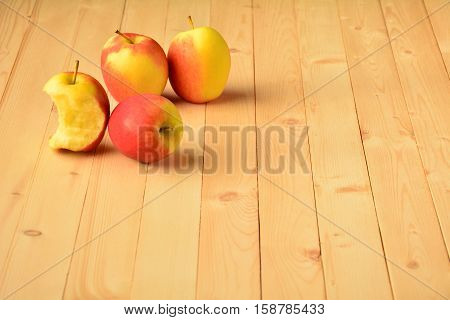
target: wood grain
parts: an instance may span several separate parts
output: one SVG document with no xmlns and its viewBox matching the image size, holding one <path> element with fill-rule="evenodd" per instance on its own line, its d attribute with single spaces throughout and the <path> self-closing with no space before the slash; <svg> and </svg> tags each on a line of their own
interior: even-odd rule
<svg viewBox="0 0 450 320">
<path fill-rule="evenodd" d="M 90 243 L 74 255 L 71 266 L 64 297 L 68 299 L 80 298 L 85 299 L 130 299 L 140 227 L 146 180 L 146 166 L 126 157 L 116 151 L 108 135 L 102 148 L 97 152 L 87 193 L 76 246 L 78 248 L 86 243 Z M 160 42 L 164 37 L 165 15 L 166 2 L 157 1 L 143 2 L 133 1 L 127 1 L 123 12 L 118 13 L 118 19 L 113 20 L 111 25 L 103 28 L 104 36 L 100 37 L 101 46 L 114 33 L 115 29 L 120 28 L 122 32 L 133 32 L 148 35 Z M 150 8 L 159 9 L 162 14 L 158 19 L 146 19 L 147 23 L 143 23 L 142 13 L 148 12 Z M 122 10 L 124 3 L 116 3 L 114 7 L 118 10 Z M 97 55 L 101 54 L 99 48 Z M 99 235 L 98 240 L 93 241 Z"/>
<path fill-rule="evenodd" d="M 67 207 L 62 207 L 61 211 L 55 210 L 52 202 L 64 197 L 64 193 L 60 194 L 58 188 L 41 191 L 31 187 L 36 179 L 36 163 L 42 156 L 40 152 L 42 144 L 46 144 L 45 135 L 52 107 L 49 97 L 42 90 L 43 85 L 51 76 L 67 67 L 70 56 L 70 50 L 56 39 L 63 39 L 66 43 L 74 44 L 80 19 L 80 2 L 76 1 L 55 4 L 51 1 L 43 1 L 36 10 L 36 22 L 42 29 L 32 28 L 19 57 L 0 109 L 0 130 L 2 138 L 0 142 L 0 164 L 4 170 L 0 187 L 0 211 L 5 217 L 1 225 L 1 268 L 0 293 L 2 297 L 12 292 L 57 261 L 62 256 L 70 252 L 73 246 L 72 240 L 79 222 L 79 212 L 69 211 L 62 214 Z M 35 297 L 46 298 L 55 297 L 55 292 L 61 291 L 63 283 L 56 281 L 49 281 L 53 274 L 60 274 L 68 264 L 62 263 L 38 282 L 47 286 L 38 286 L 33 282 L 15 294 L 13 298 Z M 80 175 L 75 177 L 67 171 L 63 176 L 51 174 L 42 178 L 57 182 L 68 187 L 75 178 L 86 180 L 86 176 Z M 72 156 L 64 157 L 64 153 L 53 155 L 60 158 L 59 166 L 64 167 L 70 166 Z M 45 198 L 29 198 L 33 191 L 38 195 Z M 46 251 L 46 244 L 53 244 L 53 250 Z M 34 211 L 25 211 L 25 205 L 34 207 Z M 34 58 L 37 53 L 42 57 L 38 64 Z M 78 195 L 65 195 L 69 205 L 70 199 Z M 61 225 L 67 226 L 65 232 L 61 232 Z M 70 230 L 72 237 L 64 237 Z M 75 189 L 70 192 L 85 192 Z M 15 234 L 13 243 L 10 238 Z M 91 161 L 87 158 L 80 161 Z M 55 38 L 46 33 L 51 33 Z M 54 226 L 59 226 L 55 231 Z"/>
<path fill-rule="evenodd" d="M 391 280 L 395 298 L 402 299 L 421 298 L 426 299 L 441 298 L 448 295 L 449 283 L 444 280 L 448 271 L 448 262 L 445 244 L 442 238 L 438 221 L 416 143 L 413 130 L 390 46 L 385 46 L 380 50 L 376 50 L 389 42 L 381 8 L 377 1 L 367 0 L 356 2 L 338 0 L 340 16 L 349 65 L 357 65 L 350 72 L 353 89 L 375 201 L 385 248 Z M 374 52 L 369 58 L 363 59 Z"/>
<path fill-rule="evenodd" d="M 132 297 L 136 299 L 195 299 L 196 289 L 201 192 L 202 188 L 203 141 L 202 128 L 204 124 L 205 110 L 205 105 L 196 105 L 185 102 L 176 96 L 170 87 L 163 93 L 175 103 L 179 110 L 185 126 L 184 138 L 180 148 L 176 153 L 162 162 L 149 166 L 149 170 L 144 203 L 149 203 L 144 207 L 142 219 L 133 285 Z M 191 15 L 196 25 L 201 26 L 209 24 L 210 0 L 186 1 L 178 0 L 169 2 L 165 27 L 166 31 L 163 43 L 167 51 L 174 36 L 181 31 L 188 30 L 187 15 Z"/>
<path fill-rule="evenodd" d="M 449 243 L 450 239 L 450 131 L 449 30 L 449 4 L 433 14 L 446 0 L 229 0 L 161 0 L 65 1 L 36 0 L 1 0 L 0 7 L 0 220 L 0 297 L 14 299 L 360 299 L 448 299 L 450 295 Z M 80 69 L 103 81 L 98 64 L 103 43 L 118 28 L 151 36 L 167 49 L 176 33 L 189 29 L 185 17 L 192 15 L 196 26 L 209 25 L 217 29 L 230 45 L 232 68 L 227 87 L 221 98 L 204 105 L 192 105 L 178 98 L 168 84 L 164 94 L 178 106 L 185 125 L 185 135 L 178 151 L 161 163 L 145 166 L 125 157 L 114 148 L 107 134 L 97 151 L 86 154 L 50 151 L 46 142 L 57 126 L 57 112 L 41 88 L 52 75 L 72 68 L 74 58 L 81 60 Z M 19 16 L 5 7 L 5 3 L 18 10 Z"/>
<path fill-rule="evenodd" d="M 432 28 L 440 49 L 446 68 L 448 74 L 450 77 L 450 2 L 447 0 L 423 0 L 428 14 L 430 15 L 429 19 L 432 25 Z"/>
<path fill-rule="evenodd" d="M 382 299 L 391 298 L 391 290 L 383 252 L 367 169 L 358 124 L 349 76 L 346 72 L 347 66 L 336 5 L 333 1 L 324 0 L 318 1 L 300 0 L 298 4 L 300 43 L 302 59 L 303 83 L 305 90 L 305 101 L 309 131 L 312 164 L 326 286 L 328 298 L 335 299 Z M 342 75 L 318 91 L 314 92 L 321 84 L 342 73 Z"/>
<path fill-rule="evenodd" d="M 12 71 L 21 47 L 26 40 L 27 42 L 27 34 L 31 27 L 25 17 L 34 19 L 32 13 L 35 6 L 35 0 L 11 0 L 0 3 L 0 96 L 1 98 L 5 89 Z"/>
<path fill-rule="evenodd" d="M 211 26 L 217 29 L 227 41 L 231 51 L 231 70 L 227 88 L 220 98 L 207 104 L 206 113 L 206 125 L 212 127 L 205 136 L 205 148 L 209 149 L 205 157 L 204 171 L 208 170 L 209 174 L 204 174 L 203 179 L 197 298 L 202 299 L 253 299 L 260 298 L 260 270 L 256 162 L 255 108 L 254 93 L 252 12 L 251 1 L 230 1 L 226 3 L 218 0 L 211 3 Z M 213 153 L 217 156 L 214 161 Z"/>
<path fill-rule="evenodd" d="M 24 220 L 19 225 L 19 229 L 41 230 L 47 238 L 27 244 L 26 250 L 31 248 L 36 256 L 47 257 L 31 269 L 36 272 L 41 271 L 46 265 L 50 266 L 60 258 L 67 255 L 72 251 L 80 220 L 80 216 L 84 202 L 94 154 L 88 156 L 66 152 L 55 152 L 48 147 L 46 142 L 57 128 L 57 112 L 53 109 L 49 122 L 34 175 L 33 183 L 24 210 Z M 108 29 L 115 29 L 122 15 L 121 0 L 113 2 L 99 2 L 92 4 L 81 3 L 79 11 L 74 47 L 75 53 L 70 60 L 79 59 L 81 64 L 81 71 L 87 73 L 101 80 L 101 73 L 99 68 L 96 64 L 98 53 L 103 44 L 103 40 L 108 33 Z M 44 278 L 38 279 L 21 291 L 24 297 L 36 290 L 43 290 L 48 297 L 61 298 L 70 259 L 66 259 L 60 264 L 65 266 L 58 267 L 58 271 L 50 270 Z M 18 250 L 14 250 L 18 254 L 16 263 L 25 264 L 22 259 L 28 259 Z M 51 276 L 53 290 L 49 290 L 45 281 L 46 276 Z M 108 19 L 99 19 L 103 13 L 105 8 L 108 8 Z M 22 245 L 23 240 L 18 239 L 13 245 L 17 247 Z M 51 190 L 57 190 L 57 196 L 53 195 Z"/>
<path fill-rule="evenodd" d="M 325 297 L 325 292 L 320 248 L 309 152 L 303 95 L 294 6 L 293 1 L 271 1 L 259 0 L 254 3 L 256 118 L 256 122 L 260 132 L 258 142 L 259 158 L 259 210 L 261 222 L 261 253 L 262 299 L 320 299 Z M 273 122 L 264 126 L 282 111 L 287 109 L 293 105 L 295 106 Z M 289 194 L 295 195 L 300 201 L 294 198 Z M 299 143 L 300 149 L 296 149 Z"/>
<path fill-rule="evenodd" d="M 29 39 L 29 32 L 31 29 L 28 24 L 19 14 L 30 16 L 35 5 L 35 1 L 10 1 L 0 5 L 0 41 L 0 60 L 1 64 L 0 69 L 0 117 L 7 102 L 7 94 L 3 95 L 12 74 L 13 68 L 16 61 L 21 55 L 20 48 L 26 44 Z M 19 217 L 19 212 L 12 210 L 10 211 L 6 209 L 15 202 L 14 196 L 19 196 L 19 191 L 9 191 L 8 178 L 1 182 L 6 184 L 3 189 L 0 185 L 0 208 L 2 208 L 0 215 L 2 222 L 0 226 L 0 271 L 2 265 L 5 260 Z M 17 14 L 14 10 L 17 10 Z M 13 174 L 10 178 L 13 178 Z"/>
<path fill-rule="evenodd" d="M 425 172 L 430 187 L 448 252 L 450 245 L 450 199 L 449 195 L 450 185 L 450 115 L 449 111 L 450 101 L 450 83 L 437 45 L 434 41 L 431 25 L 425 20 L 391 43 L 415 135 Z M 381 2 L 390 38 L 414 24 L 427 14 L 421 1 L 385 1 Z"/>
</svg>

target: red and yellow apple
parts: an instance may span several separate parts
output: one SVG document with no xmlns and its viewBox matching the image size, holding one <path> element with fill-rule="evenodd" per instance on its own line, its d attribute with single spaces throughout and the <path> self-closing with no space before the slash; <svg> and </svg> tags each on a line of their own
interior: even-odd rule
<svg viewBox="0 0 450 320">
<path fill-rule="evenodd" d="M 164 97 L 150 94 L 144 94 L 131 97 L 119 103 L 112 113 L 109 123 L 109 135 L 114 145 L 125 155 L 144 163 L 149 163 L 157 161 L 171 154 L 179 146 L 183 133 L 183 125 L 180 114 L 174 104 Z"/>
<path fill-rule="evenodd" d="M 182 32 L 176 35 L 171 44 L 168 52 L 169 74 L 169 78 L 174 91 L 182 98 L 187 101 L 194 103 L 202 103 L 210 101 L 220 96 L 224 89 L 228 79 L 231 63 L 230 52 L 227 44 L 219 32 L 212 28 L 208 27 L 203 27 L 195 28 L 189 16 L 189 19 L 193 30 Z"/>
<path fill-rule="evenodd" d="M 49 146 L 54 149 L 65 149 L 73 151 L 90 151 L 95 149 L 100 143 L 104 135 L 108 122 L 110 112 L 108 98 L 106 92 L 98 81 L 89 75 L 76 72 L 65 72 L 55 75 L 47 81 L 44 87 L 44 91 L 49 94 L 57 109 L 58 115 L 58 128 L 49 141 Z"/>
<path fill-rule="evenodd" d="M 101 64 L 103 76 L 107 87 L 114 99 L 120 102 L 129 97 L 139 94 L 149 93 L 160 95 L 163 91 L 166 85 L 168 78 L 168 65 L 166 56 L 162 48 L 155 40 L 143 35 L 132 33 L 120 33 L 118 30 L 115 35 L 110 38 L 103 47 L 101 58 Z"/>
</svg>

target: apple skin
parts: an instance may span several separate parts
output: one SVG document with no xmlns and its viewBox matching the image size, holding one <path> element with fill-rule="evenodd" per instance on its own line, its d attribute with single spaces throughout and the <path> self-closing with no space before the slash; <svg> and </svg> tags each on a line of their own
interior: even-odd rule
<svg viewBox="0 0 450 320">
<path fill-rule="evenodd" d="M 168 54 L 169 72 L 169 79 L 174 90 L 180 97 L 189 102 L 196 103 L 204 103 L 215 99 L 221 95 L 224 89 L 228 79 L 231 63 L 230 51 L 227 44 L 219 32 L 212 28 L 208 27 L 200 27 L 177 34 L 171 43 Z"/>
<path fill-rule="evenodd" d="M 74 151 L 93 151 L 101 142 L 106 130 L 110 114 L 110 106 L 107 94 L 101 84 L 94 78 L 90 75 L 79 72 L 78 71 L 75 84 L 72 83 L 73 77 L 73 72 L 65 72 L 55 75 L 48 80 L 43 89 L 46 93 L 50 95 L 58 111 L 58 128 L 54 135 L 49 139 L 49 146 L 54 149 L 64 149 Z"/>
<path fill-rule="evenodd" d="M 112 113 L 109 123 L 109 134 L 112 141 L 119 151 L 131 158 L 144 163 L 149 163 L 161 160 L 176 150 L 182 138 L 183 132 L 183 125 L 181 117 L 175 105 L 169 100 L 161 96 L 149 94 L 144 94 L 131 97 L 119 103 Z"/>
<path fill-rule="evenodd" d="M 149 93 L 159 95 L 164 91 L 168 78 L 168 64 L 166 56 L 160 45 L 154 40 L 143 35 L 132 33 L 125 33 L 123 34 L 134 42 L 131 43 L 121 36 L 117 34 L 111 37 L 104 45 L 101 56 L 101 67 L 106 86 L 116 101 L 120 102 L 129 97 L 139 94 Z"/>
</svg>

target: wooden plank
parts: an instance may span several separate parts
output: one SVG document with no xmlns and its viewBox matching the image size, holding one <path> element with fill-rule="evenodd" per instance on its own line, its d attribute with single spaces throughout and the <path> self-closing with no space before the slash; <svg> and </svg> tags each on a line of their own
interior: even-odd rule
<svg viewBox="0 0 450 320">
<path fill-rule="evenodd" d="M 8 263 L 4 290 L 10 291 L 59 261 L 59 265 L 45 273 L 16 293 L 12 298 L 61 298 L 62 296 L 70 261 L 67 257 L 73 250 L 89 179 L 94 154 L 78 154 L 67 152 L 56 152 L 47 147 L 47 141 L 57 126 L 57 113 L 55 109 L 51 114 L 46 132 L 39 152 L 39 158 L 34 171 L 31 185 L 22 213 L 22 217 L 17 229 Z M 42 10 L 56 13 L 60 10 L 70 9 L 76 20 L 71 31 L 65 38 L 73 37 L 73 47 L 80 55 L 76 54 L 71 57 L 71 62 L 75 58 L 80 59 L 80 70 L 101 79 L 101 73 L 96 63 L 105 38 L 110 32 L 116 28 L 122 14 L 122 0 L 91 3 L 81 2 L 74 8 L 66 4 L 60 8 L 42 7 Z M 48 47 L 42 48 L 36 46 L 29 51 L 36 55 L 42 55 L 38 50 L 48 51 Z M 55 43 L 56 51 L 61 47 L 68 51 L 61 43 Z M 49 39 L 45 39 L 44 43 L 48 46 Z M 27 57 L 28 61 L 33 61 L 31 57 Z M 34 229 L 34 233 L 25 231 Z M 50 105 L 47 97 L 46 105 Z M 26 263 L 31 259 L 33 263 Z M 34 109 L 40 110 L 33 105 Z"/>
<path fill-rule="evenodd" d="M 108 136 L 105 140 L 105 150 L 115 150 L 97 156 L 94 161 L 94 166 L 87 194 L 78 236 L 76 246 L 81 246 L 106 230 L 111 229 L 98 239 L 75 254 L 72 261 L 64 298 L 69 299 L 130 299 L 140 227 L 146 180 L 146 166 L 124 156 L 116 150 Z M 124 32 L 133 32 L 147 35 L 160 42 L 164 39 L 167 1 L 127 1 L 121 26 L 118 20 L 116 26 L 105 29 L 105 36 L 101 38 L 104 43 L 114 32 L 118 27 Z M 148 19 L 148 12 L 152 12 L 152 19 Z"/>
<path fill-rule="evenodd" d="M 202 175 L 203 141 L 201 130 L 204 124 L 205 110 L 205 105 L 196 105 L 185 102 L 175 95 L 169 85 L 164 94 L 175 103 L 181 114 L 185 127 L 185 134 L 179 150 L 173 155 L 161 163 L 153 164 L 149 167 L 148 177 L 144 203 L 149 204 L 144 207 L 143 212 L 132 292 L 132 299 L 195 299 L 196 285 Z M 166 28 L 164 46 L 167 52 L 172 38 L 179 32 L 189 29 L 187 22 L 187 15 L 192 15 L 196 26 L 209 25 L 210 0 L 187 1 L 177 0 L 170 2 L 166 16 Z M 154 9 L 149 6 L 144 12 Z"/>
<path fill-rule="evenodd" d="M 450 199 L 449 195 L 450 185 L 450 114 L 449 110 L 450 102 L 450 83 L 438 48 L 433 38 L 431 25 L 425 20 L 414 27 L 391 43 L 400 79 L 406 100 L 417 143 L 440 223 L 447 249 L 449 252 L 450 240 Z M 388 1 L 382 0 L 382 4 L 386 25 L 391 39 L 401 32 L 416 23 L 426 15 L 425 10 L 421 1 Z"/>
<path fill-rule="evenodd" d="M 299 33 L 302 62 L 303 83 L 305 90 L 305 100 L 309 130 L 311 155 L 323 261 L 324 266 L 327 297 L 331 299 L 380 299 L 391 298 L 391 291 L 372 195 L 358 124 L 349 76 L 346 72 L 347 66 L 336 5 L 334 1 L 328 0 L 313 1 L 299 0 L 297 10 L 299 20 Z M 342 75 L 315 92 L 315 90 L 338 74 Z"/>
<path fill-rule="evenodd" d="M 325 292 L 316 214 L 311 169 L 309 158 L 309 147 L 306 135 L 306 123 L 298 48 L 294 3 L 290 0 L 280 1 L 259 0 L 254 3 L 255 86 L 256 92 L 256 122 L 261 131 L 258 139 L 259 161 L 259 202 L 261 245 L 262 299 L 325 299 Z M 264 126 L 284 109 L 296 104 L 272 124 Z M 301 150 L 294 151 L 294 147 L 301 142 Z M 282 189 L 299 198 L 302 203 L 293 198 Z M 295 158 L 299 151 L 302 159 Z M 279 159 L 284 159 L 282 163 L 278 163 Z M 277 138 L 278 133 L 283 137 Z"/>
<path fill-rule="evenodd" d="M 217 29 L 225 38 L 232 53 L 231 71 L 226 90 L 218 100 L 208 103 L 206 110 L 206 124 L 217 131 L 217 141 L 211 131 L 205 136 L 205 144 L 209 154 L 205 156 L 205 170 L 214 171 L 204 175 L 203 182 L 197 296 L 200 299 L 253 299 L 260 298 L 260 275 L 256 159 L 255 115 L 254 94 L 252 9 L 250 0 L 225 2 L 217 0 L 211 3 L 211 26 Z M 216 160 L 210 154 L 217 155 Z M 241 161 L 246 161 L 246 167 Z"/>
<path fill-rule="evenodd" d="M 367 0 L 356 2 L 338 0 L 339 10 L 349 66 L 354 64 L 372 53 L 377 52 L 350 70 L 351 78 L 361 131 L 382 235 L 394 294 L 396 299 L 422 299 L 443 298 L 439 295 L 450 296 L 450 284 L 445 280 L 448 269 L 448 261 L 445 244 L 441 235 L 440 228 L 414 136 L 413 130 L 390 46 L 385 46 L 380 50 L 376 51 L 389 41 L 385 28 L 382 11 L 377 1 Z"/>
<path fill-rule="evenodd" d="M 44 83 L 54 74 L 60 72 L 63 65 L 67 64 L 69 50 L 46 33 L 36 28 L 32 28 L 29 33 L 29 40 L 25 42 L 10 81 L 0 108 L 0 164 L 4 171 L 2 175 L 2 182 L 0 186 L 0 210 L 2 222 L 0 226 L 0 296 L 4 296 L 22 282 L 26 281 L 30 278 L 25 271 L 23 279 L 17 278 L 19 274 L 6 273 L 6 267 L 11 258 L 8 252 L 25 203 L 27 192 L 31 183 L 35 165 L 37 160 L 51 110 L 51 104 L 48 97 L 42 90 Z M 71 39 L 75 29 L 79 3 L 73 2 L 55 5 L 49 1 L 44 1 L 36 10 L 37 23 L 54 34 L 61 39 Z M 35 55 L 46 51 L 37 64 L 34 59 Z M 30 242 L 40 241 L 35 238 L 28 237 L 22 233 L 22 237 Z M 27 263 L 23 268 L 31 267 Z M 51 6 L 58 10 L 50 10 Z"/>
<path fill-rule="evenodd" d="M 0 3 L 0 34 L 3 34 L 0 38 L 0 59 L 1 63 L 0 70 L 0 117 L 4 109 L 7 97 L 3 95 L 15 64 L 21 54 L 20 49 L 29 39 L 29 34 L 27 31 L 30 27 L 26 21 L 10 8 L 17 10 L 19 14 L 31 16 L 33 9 L 35 5 L 35 1 L 10 1 L 5 3 L 9 6 Z M 6 258 L 7 252 L 20 214 L 14 214 L 14 211 L 1 211 L 0 216 L 2 220 L 0 227 L 0 271 Z M 13 204 L 10 202 L 15 202 L 14 197 L 11 191 L 7 191 L 10 187 L 3 189 L 0 185 L 0 208 L 4 209 Z M 2 179 L 2 185 L 9 181 L 6 179 Z"/>
<path fill-rule="evenodd" d="M 21 47 L 24 41 L 26 41 L 28 32 L 31 27 L 28 21 L 26 21 L 24 17 L 31 17 L 31 19 L 36 18 L 32 15 L 36 0 L 10 0 L 0 4 L 0 86 L 0 97 L 1 97 L 6 87 L 7 83 L 12 71 Z"/>
<path fill-rule="evenodd" d="M 446 68 L 448 74 L 450 77 L 450 2 L 447 0 L 424 0 L 424 2 L 427 12 L 430 16 L 429 18 L 431 22 L 433 31 L 439 46 Z"/>
</svg>

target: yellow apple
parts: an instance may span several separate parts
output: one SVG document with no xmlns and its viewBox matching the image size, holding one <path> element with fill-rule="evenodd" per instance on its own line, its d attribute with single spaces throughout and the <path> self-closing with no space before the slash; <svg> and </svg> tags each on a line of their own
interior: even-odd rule
<svg viewBox="0 0 450 320">
<path fill-rule="evenodd" d="M 101 58 L 101 64 L 103 76 L 107 87 L 114 99 L 120 102 L 129 97 L 139 94 L 149 93 L 159 95 L 164 91 L 168 78 L 168 67 L 166 55 L 161 47 L 155 40 L 143 35 L 131 33 L 123 33 L 116 31 L 117 34 L 111 37 L 106 43 L 103 48 Z"/>
<path fill-rule="evenodd" d="M 170 45 L 168 54 L 169 72 L 169 78 L 174 91 L 185 100 L 194 103 L 202 103 L 210 101 L 220 96 L 224 89 L 229 75 L 231 61 L 230 52 L 227 44 L 219 32 L 212 28 L 208 27 L 201 27 L 195 28 L 190 17 L 188 18 L 193 29 L 177 34 Z"/>
<path fill-rule="evenodd" d="M 89 75 L 77 72 L 78 66 L 78 60 L 77 62 L 76 71 L 59 73 L 50 78 L 45 85 L 43 90 L 51 97 L 58 111 L 58 128 L 49 141 L 49 146 L 54 149 L 65 149 L 73 151 L 90 151 L 95 149 L 100 143 L 104 135 L 108 122 L 110 112 L 109 105 L 109 101 L 106 92 L 98 81 Z"/>
</svg>

